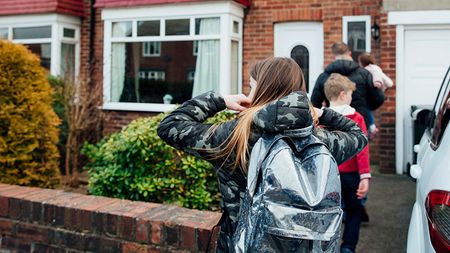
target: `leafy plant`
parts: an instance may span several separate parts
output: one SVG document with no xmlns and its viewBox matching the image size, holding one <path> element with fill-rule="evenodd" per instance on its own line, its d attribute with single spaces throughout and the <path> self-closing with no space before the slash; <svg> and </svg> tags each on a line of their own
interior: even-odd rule
<svg viewBox="0 0 450 253">
<path fill-rule="evenodd" d="M 217 179 L 211 164 L 176 150 L 160 139 L 156 132 L 157 126 L 166 114 L 161 114 L 157 116 L 138 119 L 132 122 L 120 132 L 112 134 L 95 145 L 86 144 L 82 151 L 91 160 L 86 166 L 89 170 L 89 190 L 90 194 L 137 200 L 164 203 L 174 203 L 189 208 L 206 209 L 217 204 L 219 197 Z M 227 112 L 221 112 L 207 122 L 212 123 L 217 123 L 233 118 L 234 114 Z"/>
<path fill-rule="evenodd" d="M 21 45 L 17 45 L 0 39 L 0 182 L 4 183 L 44 187 L 55 187 L 59 182 L 60 177 L 58 168 L 59 154 L 56 145 L 58 141 L 58 127 L 60 120 L 52 109 L 52 90 L 47 81 L 47 73 L 40 65 L 39 58 Z"/>
</svg>

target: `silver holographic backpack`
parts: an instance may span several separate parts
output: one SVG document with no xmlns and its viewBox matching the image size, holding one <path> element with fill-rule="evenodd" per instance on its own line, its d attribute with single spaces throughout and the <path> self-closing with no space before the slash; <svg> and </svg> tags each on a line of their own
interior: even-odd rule
<svg viewBox="0 0 450 253">
<path fill-rule="evenodd" d="M 312 134 L 313 126 L 304 129 L 290 130 L 277 135 L 264 134 L 254 146 L 250 158 L 246 193 L 240 208 L 238 225 L 233 238 L 234 252 L 338 252 L 342 217 L 340 179 L 336 162 L 324 143 Z"/>
</svg>

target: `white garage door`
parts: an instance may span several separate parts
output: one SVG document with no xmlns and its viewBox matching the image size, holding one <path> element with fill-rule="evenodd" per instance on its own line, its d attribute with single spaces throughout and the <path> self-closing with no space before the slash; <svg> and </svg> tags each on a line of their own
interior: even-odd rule
<svg viewBox="0 0 450 253">
<path fill-rule="evenodd" d="M 406 27 L 404 31 L 404 72 L 402 89 L 397 91 L 397 97 L 402 96 L 403 105 L 402 107 L 404 123 L 404 145 L 405 149 L 404 156 L 403 168 L 405 168 L 407 163 L 412 162 L 412 130 L 410 112 L 411 105 L 433 105 L 440 86 L 450 62 L 450 27 L 441 26 L 420 27 Z"/>
</svg>

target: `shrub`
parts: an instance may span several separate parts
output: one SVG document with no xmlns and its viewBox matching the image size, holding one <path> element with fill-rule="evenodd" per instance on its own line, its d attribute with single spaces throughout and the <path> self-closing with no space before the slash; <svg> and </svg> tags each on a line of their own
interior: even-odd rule
<svg viewBox="0 0 450 253">
<path fill-rule="evenodd" d="M 47 81 L 46 72 L 40 65 L 38 57 L 33 54 L 23 46 L 0 40 L 0 182 L 4 183 L 44 187 L 53 187 L 59 183 L 59 176 L 58 162 L 59 156 L 56 144 L 58 140 L 58 128 L 59 120 L 52 108 L 52 90 Z"/>
<path fill-rule="evenodd" d="M 82 152 L 89 157 L 90 161 L 87 167 L 89 171 L 89 190 L 91 194 L 135 200 L 163 203 L 175 203 L 184 207 L 200 209 L 206 209 L 217 204 L 219 197 L 217 179 L 211 164 L 176 150 L 168 145 L 158 137 L 156 130 L 159 123 L 165 115 L 161 114 L 157 116 L 138 119 L 132 122 L 120 132 L 112 134 L 95 145 L 86 144 Z M 221 122 L 234 116 L 230 112 L 221 112 L 208 122 L 212 123 Z"/>
<path fill-rule="evenodd" d="M 68 134 L 68 124 L 66 114 L 66 102 L 64 96 L 64 88 L 65 84 L 63 79 L 52 76 L 48 76 L 48 81 L 54 92 L 53 95 L 53 101 L 52 108 L 59 118 L 61 122 L 59 126 L 59 140 L 57 146 L 60 156 L 60 166 L 65 164 L 66 150 L 66 145 Z M 61 168 L 60 170 L 62 173 L 63 171 Z"/>
</svg>

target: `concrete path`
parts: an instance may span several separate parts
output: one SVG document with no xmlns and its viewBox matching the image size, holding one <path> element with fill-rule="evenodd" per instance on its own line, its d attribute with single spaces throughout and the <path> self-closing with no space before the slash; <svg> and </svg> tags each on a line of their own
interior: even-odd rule
<svg viewBox="0 0 450 253">
<path fill-rule="evenodd" d="M 409 223 L 412 209 L 415 199 L 415 184 L 410 177 L 397 175 L 383 174 L 375 174 L 371 182 L 369 193 L 369 198 L 366 207 L 370 217 L 370 222 L 362 225 L 360 235 L 360 240 L 357 249 L 358 253 L 406 253 L 406 243 Z"/>
</svg>

